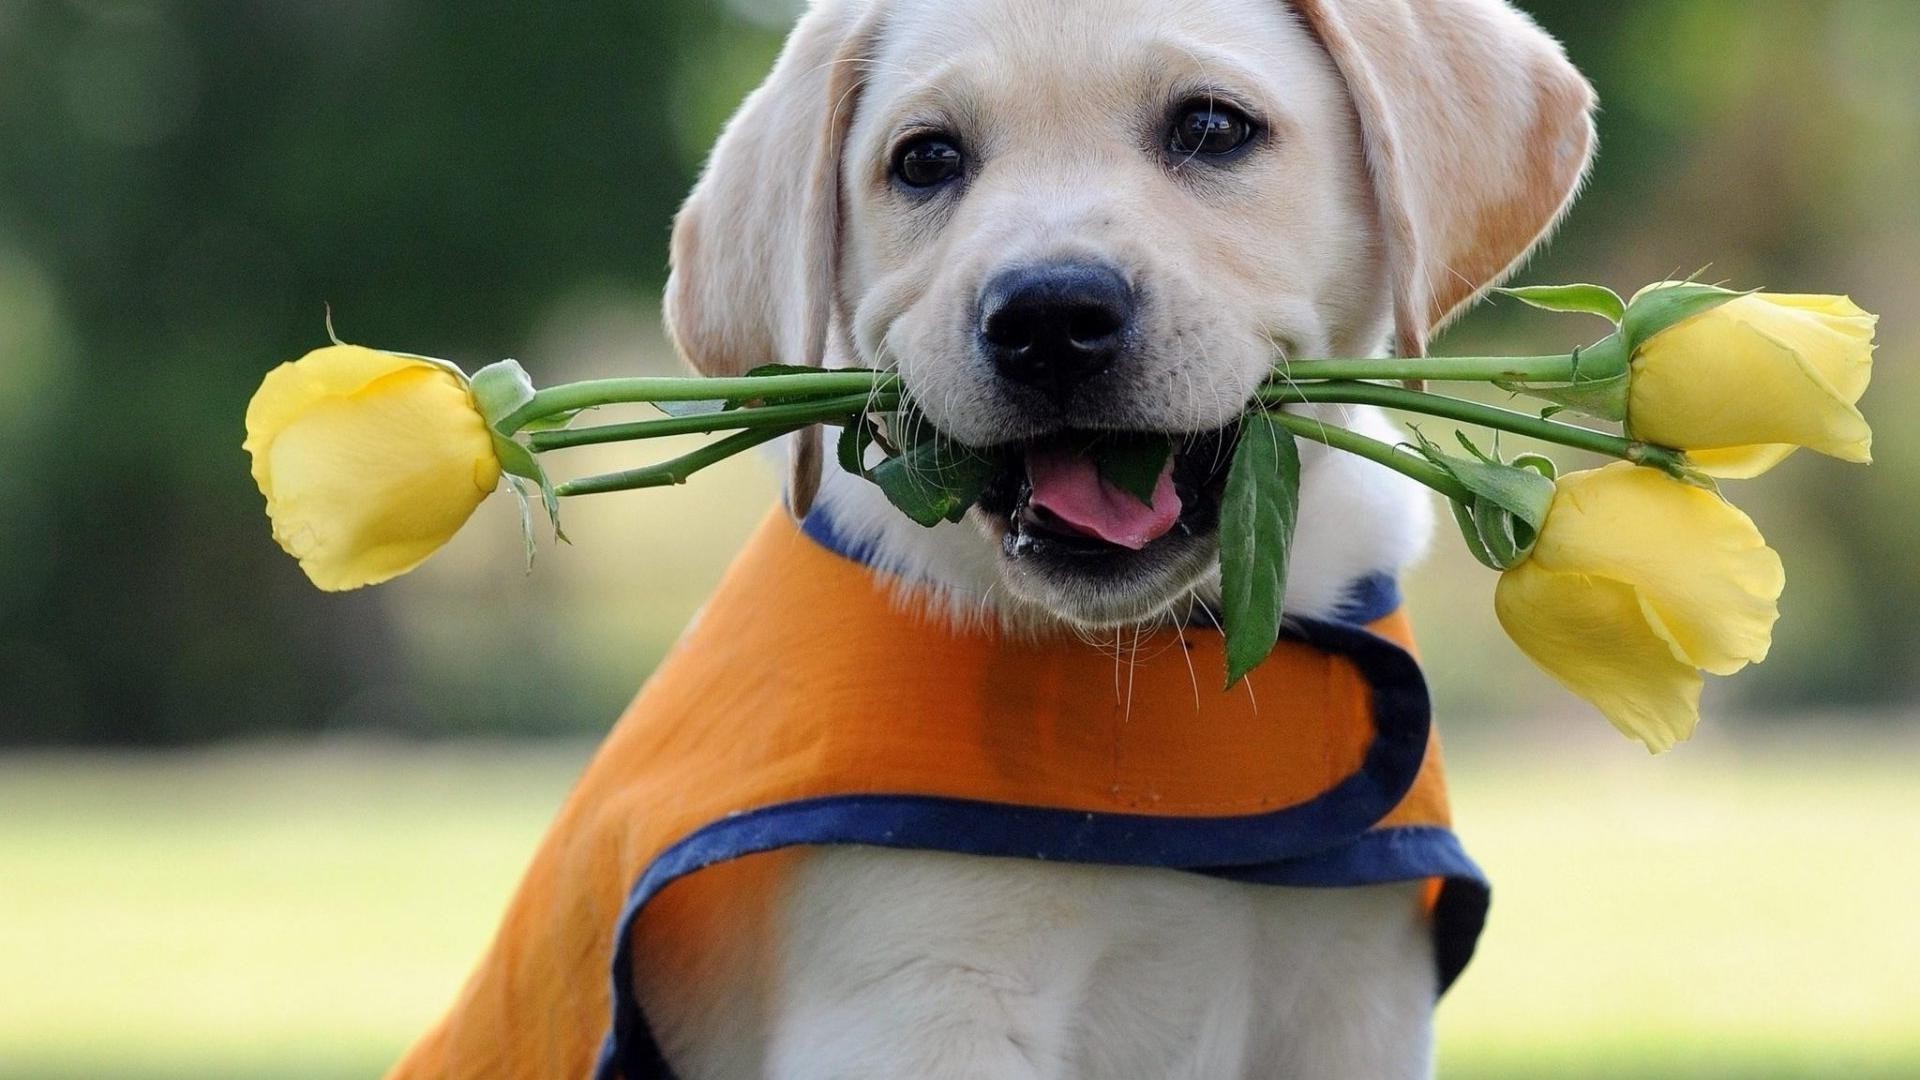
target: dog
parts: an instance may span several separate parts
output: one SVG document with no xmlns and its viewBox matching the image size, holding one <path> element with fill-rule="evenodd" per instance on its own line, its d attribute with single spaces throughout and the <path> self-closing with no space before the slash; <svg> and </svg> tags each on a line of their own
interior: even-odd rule
<svg viewBox="0 0 1920 1080">
<path fill-rule="evenodd" d="M 1246 402 L 1279 357 L 1422 355 L 1430 335 L 1525 257 L 1566 211 L 1591 160 L 1593 93 L 1555 41 L 1501 0 L 815 0 L 768 78 L 728 125 L 676 225 L 665 313 L 679 351 L 704 375 L 737 375 L 765 363 L 892 368 L 926 424 L 959 443 L 1014 449 L 1024 460 L 962 521 L 923 530 L 806 434 L 790 440 L 789 506 L 910 603 L 926 622 L 1121 645 L 1150 628 L 1184 627 L 1218 607 L 1220 459 Z M 1196 859 L 1009 858 L 964 828 L 950 850 L 919 850 L 890 831 L 869 843 L 753 842 L 773 854 L 704 869 L 698 902 L 678 882 L 650 895 L 665 914 L 609 943 L 605 927 L 630 923 L 643 897 L 614 874 L 594 900 L 562 903 L 550 881 L 627 849 L 605 838 L 542 856 L 490 963 L 445 1026 L 396 1075 L 539 1075 L 591 1066 L 569 1048 L 537 1066 L 505 1066 L 512 1038 L 566 1048 L 571 1006 L 605 1008 L 604 984 L 513 1008 L 508 987 L 543 965 L 614 959 L 615 1030 L 598 1057 L 599 1075 L 714 1080 L 833 1078 L 1414 1078 L 1432 1074 L 1432 1005 L 1458 963 L 1436 962 L 1434 884 L 1424 878 L 1311 889 L 1194 871 Z M 1433 517 L 1426 492 L 1382 467 L 1308 445 L 1285 610 L 1291 623 L 1337 620 L 1354 583 L 1395 577 L 1422 554 Z M 1113 431 L 1172 433 L 1183 447 L 1151 500 L 1105 500 L 1079 438 Z M 781 643 L 835 635 L 858 587 L 775 602 L 753 618 L 708 614 L 680 653 L 720 650 L 775 618 L 799 624 Z M 615 813 L 606 795 L 576 794 L 555 833 L 576 835 Z M 1394 442 L 1387 420 L 1363 408 L 1323 416 Z M 594 928 L 560 945 L 547 926 L 579 918 Z M 1288 687 L 1265 683 L 1269 711 Z M 1220 692 L 1196 676 L 1194 700 Z"/>
</svg>

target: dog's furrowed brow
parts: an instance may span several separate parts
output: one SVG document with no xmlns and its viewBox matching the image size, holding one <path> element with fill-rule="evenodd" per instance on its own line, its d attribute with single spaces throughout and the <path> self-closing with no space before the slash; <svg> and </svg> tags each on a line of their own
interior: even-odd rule
<svg viewBox="0 0 1920 1080">
<path fill-rule="evenodd" d="M 1158 90 L 1174 101 L 1214 97 L 1247 111 L 1282 119 L 1284 111 L 1271 76 L 1263 74 L 1243 58 L 1211 44 L 1170 39 L 1156 39 L 1143 45 L 1142 75 Z"/>
<path fill-rule="evenodd" d="M 934 127 L 973 128 L 979 126 L 982 99 L 974 83 L 974 77 L 964 64 L 955 60 L 916 78 L 911 83 L 876 103 L 888 118 L 885 139 L 889 143 L 910 132 Z"/>
<path fill-rule="evenodd" d="M 887 147 L 913 131 L 935 128 L 978 133 L 988 132 L 995 95 L 1066 94 L 1077 100 L 1099 100 L 1154 110 L 1190 99 L 1214 96 L 1260 116 L 1269 123 L 1286 121 L 1286 112 L 1270 82 L 1249 60 L 1215 44 L 1176 35 L 1145 37 L 1102 44 L 1102 57 L 1052 55 L 1048 70 L 1027 77 L 994 63 L 992 55 L 950 57 L 898 89 L 884 89 L 885 99 L 876 103 L 888 119 L 882 139 Z M 981 71 L 1002 71 L 1002 77 L 989 86 L 979 83 Z"/>
</svg>

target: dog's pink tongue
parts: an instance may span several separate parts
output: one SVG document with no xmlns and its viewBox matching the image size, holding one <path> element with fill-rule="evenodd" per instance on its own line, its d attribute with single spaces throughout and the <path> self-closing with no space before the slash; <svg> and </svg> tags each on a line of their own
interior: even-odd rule
<svg viewBox="0 0 1920 1080">
<path fill-rule="evenodd" d="M 1026 464 L 1032 490 L 1031 505 L 1046 512 L 1070 530 L 1136 551 L 1170 531 L 1179 518 L 1182 505 L 1173 481 L 1171 458 L 1159 476 L 1150 505 L 1103 479 L 1092 455 L 1071 450 L 1034 448 L 1027 453 Z"/>
</svg>

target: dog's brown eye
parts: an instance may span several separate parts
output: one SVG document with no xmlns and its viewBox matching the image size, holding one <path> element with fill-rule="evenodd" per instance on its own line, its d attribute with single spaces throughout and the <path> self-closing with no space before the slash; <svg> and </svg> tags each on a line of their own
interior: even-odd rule
<svg viewBox="0 0 1920 1080">
<path fill-rule="evenodd" d="M 933 187 L 950 181 L 960 176 L 965 162 L 961 151 L 953 142 L 943 136 L 926 136 L 909 141 L 897 151 L 894 163 L 894 174 L 906 185 L 917 188 Z"/>
<path fill-rule="evenodd" d="M 1170 152 L 1181 157 L 1223 157 L 1234 153 L 1247 145 L 1257 132 L 1254 122 L 1239 110 L 1219 102 L 1201 101 L 1182 106 L 1176 114 L 1168 134 L 1167 146 Z"/>
</svg>

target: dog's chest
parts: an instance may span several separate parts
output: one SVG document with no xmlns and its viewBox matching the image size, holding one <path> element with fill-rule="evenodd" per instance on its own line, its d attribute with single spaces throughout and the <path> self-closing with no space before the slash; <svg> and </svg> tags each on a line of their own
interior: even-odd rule
<svg viewBox="0 0 1920 1080">
<path fill-rule="evenodd" d="M 1292 889 L 1238 884 L 1181 872 L 1057 864 L 869 848 L 834 848 L 788 859 L 763 917 L 737 911 L 733 945 L 701 961 L 701 992 L 642 984 L 640 995 L 683 1080 L 762 1076 L 1207 1078 L 1340 1075 L 1314 1071 L 1315 1041 L 1300 1033 L 1352 1027 L 1356 1009 L 1375 1039 L 1412 1041 L 1405 1054 L 1422 1057 L 1434 966 L 1417 886 L 1334 889 Z"/>
</svg>

